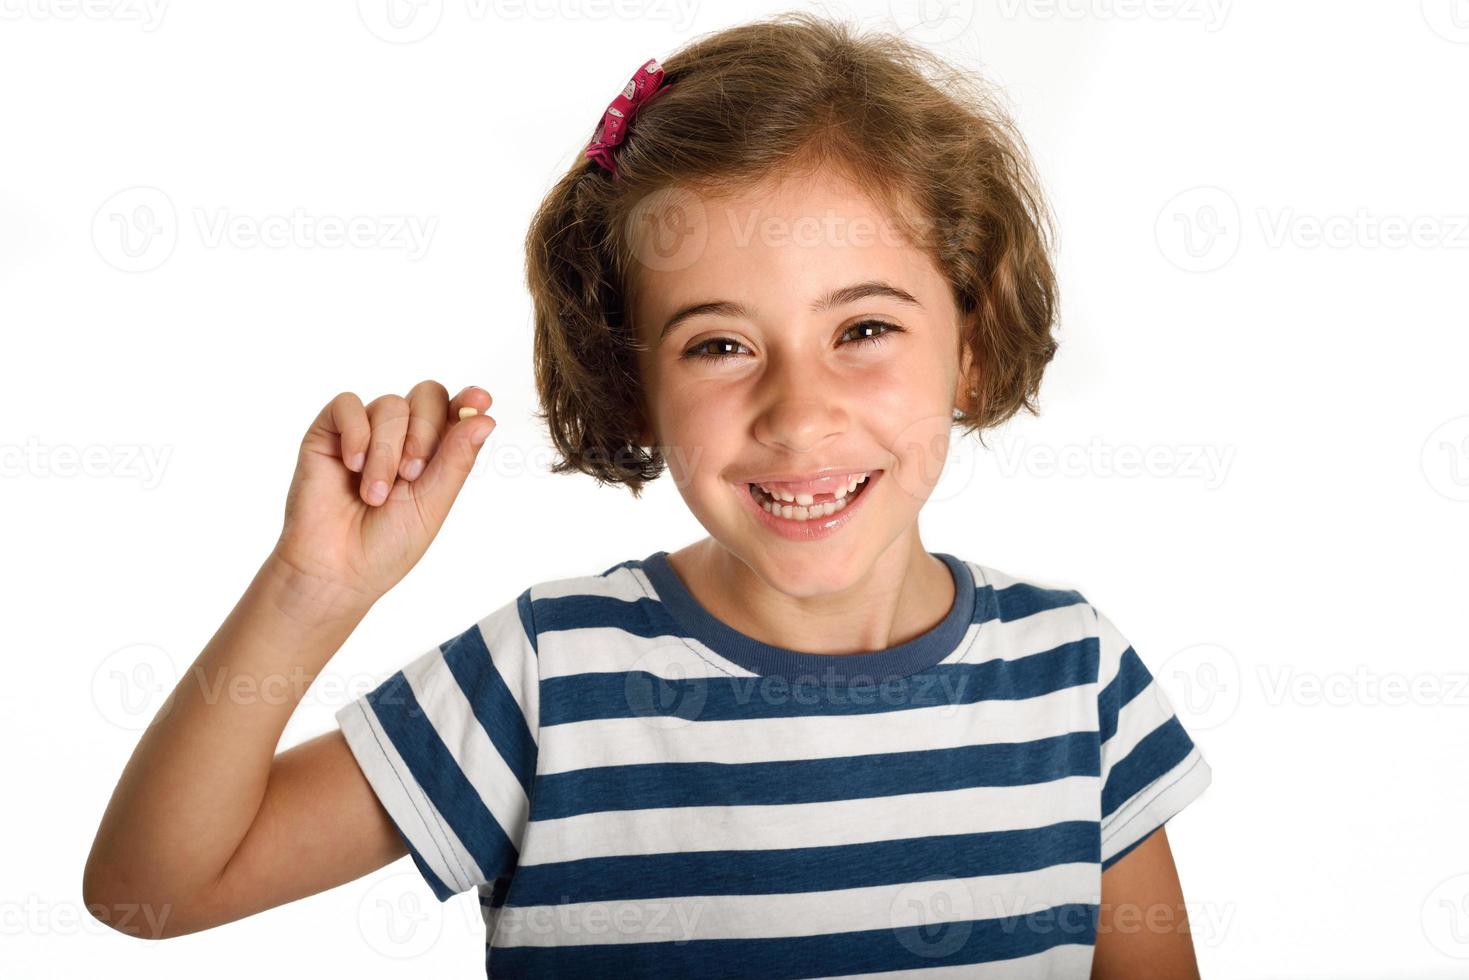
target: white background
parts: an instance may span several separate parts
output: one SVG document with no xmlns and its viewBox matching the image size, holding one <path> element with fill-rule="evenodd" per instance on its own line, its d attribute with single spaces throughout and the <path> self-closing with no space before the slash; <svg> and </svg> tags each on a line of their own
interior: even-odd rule
<svg viewBox="0 0 1469 980">
<path fill-rule="evenodd" d="M 369 614 L 291 719 L 282 747 L 331 727 L 334 708 L 532 584 L 679 547 L 704 535 L 666 478 L 640 501 L 582 476 L 548 477 L 549 445 L 532 417 L 531 322 L 521 254 L 528 216 L 635 67 L 702 34 L 767 12 L 757 5 L 640 0 L 622 6 L 432 0 L 399 30 L 374 2 L 209 4 L 0 0 L 0 315 L 7 673 L 0 697 L 8 786 L 0 822 L 0 972 L 8 976 L 482 976 L 483 934 L 472 894 L 438 905 L 407 858 L 349 885 L 206 932 L 153 945 L 111 933 L 82 910 L 82 866 L 109 793 L 157 701 L 212 635 L 274 541 L 300 436 L 321 405 L 343 388 L 369 399 L 428 378 L 489 388 L 499 424 L 444 531 L 416 570 Z M 921 23 L 915 3 L 826 7 L 877 28 L 893 24 L 1003 86 L 1036 158 L 1060 226 L 1061 347 L 1042 388 L 1042 411 L 995 432 L 988 452 L 959 439 L 922 523 L 924 545 L 1058 586 L 1079 588 L 1115 621 L 1158 677 L 1214 769 L 1214 785 L 1169 824 L 1205 977 L 1448 977 L 1469 974 L 1469 693 L 1464 632 L 1469 576 L 1469 354 L 1464 297 L 1469 246 L 1468 3 L 999 0 Z M 212 233 L 221 217 L 267 229 L 298 212 L 314 221 L 362 217 L 384 237 L 334 248 L 303 232 L 270 245 Z M 117 220 L 164 229 L 129 257 Z M 426 233 L 416 245 L 391 230 L 405 216 Z"/>
</svg>

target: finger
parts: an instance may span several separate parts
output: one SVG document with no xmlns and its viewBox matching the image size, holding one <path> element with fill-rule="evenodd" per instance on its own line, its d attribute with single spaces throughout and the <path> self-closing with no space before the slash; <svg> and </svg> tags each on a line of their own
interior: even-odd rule
<svg viewBox="0 0 1469 980">
<path fill-rule="evenodd" d="M 366 407 L 372 431 L 359 491 L 363 499 L 371 506 L 377 506 L 385 501 L 395 482 L 409 415 L 409 404 L 403 397 L 394 394 L 379 397 Z"/>
<path fill-rule="evenodd" d="M 498 423 L 492 416 L 477 414 L 451 424 L 441 439 L 437 452 L 430 460 L 424 472 L 413 486 L 421 508 L 435 528 L 442 523 L 473 467 L 480 448 Z"/>
<path fill-rule="evenodd" d="M 467 386 L 450 403 L 448 420 L 451 425 L 460 421 L 460 412 L 462 408 L 468 407 L 476 409 L 476 413 L 482 415 L 486 413 L 491 405 L 493 400 L 489 392 L 482 388 L 475 386 Z"/>
<path fill-rule="evenodd" d="M 344 391 L 335 396 L 323 409 L 316 422 L 322 430 L 336 437 L 339 456 L 349 470 L 360 472 L 364 464 L 370 435 L 370 425 L 367 413 L 359 397 L 354 393 Z"/>
<path fill-rule="evenodd" d="M 432 380 L 426 380 L 413 387 L 407 397 L 410 412 L 403 447 L 402 460 L 397 472 L 404 480 L 411 481 L 419 476 L 436 449 L 448 417 L 448 393 L 442 384 Z"/>
</svg>

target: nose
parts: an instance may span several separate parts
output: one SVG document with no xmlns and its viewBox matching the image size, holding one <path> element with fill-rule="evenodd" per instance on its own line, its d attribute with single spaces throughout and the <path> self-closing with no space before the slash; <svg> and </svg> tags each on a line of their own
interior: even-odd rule
<svg viewBox="0 0 1469 980">
<path fill-rule="evenodd" d="M 847 429 L 850 420 L 846 406 L 847 393 L 839 389 L 840 379 L 807 362 L 801 363 L 794 357 L 773 358 L 762 379 L 758 400 L 762 407 L 757 416 L 753 434 L 761 443 L 793 453 L 810 453 L 818 450 L 831 439 L 839 437 Z"/>
</svg>

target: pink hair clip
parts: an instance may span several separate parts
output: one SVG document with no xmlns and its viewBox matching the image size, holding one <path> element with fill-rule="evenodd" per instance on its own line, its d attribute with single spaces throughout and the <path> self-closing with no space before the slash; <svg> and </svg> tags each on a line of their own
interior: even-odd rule
<svg viewBox="0 0 1469 980">
<path fill-rule="evenodd" d="M 664 70 L 655 57 L 642 65 L 619 94 L 612 100 L 599 123 L 585 152 L 585 156 L 593 160 L 615 177 L 616 169 L 613 151 L 624 139 L 633 116 L 639 107 L 653 100 L 656 94 L 667 89 L 659 89 L 664 79 Z"/>
</svg>

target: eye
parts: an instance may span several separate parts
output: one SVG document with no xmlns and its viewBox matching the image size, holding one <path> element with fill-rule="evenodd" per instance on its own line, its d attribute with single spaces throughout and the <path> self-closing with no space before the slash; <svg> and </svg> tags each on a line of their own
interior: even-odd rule
<svg viewBox="0 0 1469 980">
<path fill-rule="evenodd" d="M 864 336 L 859 338 L 857 342 L 877 344 L 884 340 L 890 332 L 904 332 L 903 328 L 886 322 L 874 319 L 867 319 L 854 324 L 844 333 L 868 327 L 880 327 L 885 328 L 883 333 Z"/>
<path fill-rule="evenodd" d="M 708 353 L 703 351 L 714 345 L 744 347 L 744 345 L 730 338 L 719 337 L 704 341 L 692 347 L 681 356 L 685 358 L 696 358 L 702 360 L 716 360 L 725 359 L 725 355 L 721 353 Z"/>
<path fill-rule="evenodd" d="M 882 342 L 890 332 L 902 333 L 904 329 L 888 322 L 874 319 L 866 319 L 852 325 L 843 332 L 843 336 L 865 328 L 883 328 L 884 332 L 871 334 L 856 338 L 852 343 L 876 345 Z M 717 360 L 728 359 L 725 353 L 712 353 L 702 352 L 707 348 L 717 345 L 723 346 L 732 345 L 743 349 L 744 345 L 730 338 L 716 337 L 696 345 L 684 353 L 681 357 L 705 360 Z"/>
</svg>

